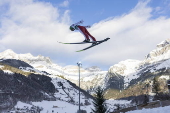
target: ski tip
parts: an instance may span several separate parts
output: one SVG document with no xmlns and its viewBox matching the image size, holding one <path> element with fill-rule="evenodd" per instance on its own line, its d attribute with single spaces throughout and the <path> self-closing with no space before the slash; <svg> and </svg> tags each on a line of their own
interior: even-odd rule
<svg viewBox="0 0 170 113">
<path fill-rule="evenodd" d="M 78 52 L 82 52 L 84 50 L 77 50 L 79 51 L 75 51 Z"/>
<path fill-rule="evenodd" d="M 57 43 L 66 44 L 70 44 L 68 43 L 59 42 Z"/>
<path fill-rule="evenodd" d="M 56 42 L 61 43 L 59 41 Z"/>
</svg>

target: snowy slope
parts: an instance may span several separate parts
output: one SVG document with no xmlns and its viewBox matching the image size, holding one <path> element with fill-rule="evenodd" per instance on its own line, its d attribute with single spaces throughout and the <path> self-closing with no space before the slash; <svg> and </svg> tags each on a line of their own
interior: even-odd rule
<svg viewBox="0 0 170 113">
<path fill-rule="evenodd" d="M 45 86 L 43 87 L 47 88 L 42 90 L 45 91 L 51 88 L 50 84 L 50 82 L 52 82 L 54 86 L 54 92 L 50 92 L 49 94 L 45 93 L 47 95 L 53 98 L 52 99 L 51 101 L 49 97 L 49 99 L 47 102 L 48 97 L 47 99 L 39 102 L 33 102 L 31 101 L 29 102 L 33 104 L 26 104 L 19 101 L 18 102 L 15 109 L 11 110 L 11 112 L 17 110 L 17 108 L 20 108 L 25 110 L 32 109 L 33 105 L 34 105 L 34 110 L 39 109 L 35 106 L 39 106 L 39 108 L 43 108 L 43 111 L 40 113 L 47 113 L 47 111 L 55 110 L 56 111 L 62 113 L 70 113 L 70 108 L 76 108 L 71 110 L 73 111 L 71 112 L 76 112 L 78 107 L 78 103 L 79 99 L 78 100 L 79 89 L 80 91 L 81 102 L 82 110 L 84 107 L 85 111 L 87 109 L 90 113 L 91 108 L 93 107 L 92 103 L 92 99 L 93 97 L 84 91 L 80 89 L 75 85 L 69 81 L 61 78 L 57 76 L 53 75 L 48 75 L 44 76 L 39 74 L 35 75 L 35 74 L 30 75 L 27 77 L 24 75 L 18 74 L 17 78 L 16 75 L 16 74 L 12 72 L 12 71 L 16 70 L 16 72 L 19 72 L 19 69 L 15 68 L 17 67 L 3 68 L 6 66 L 3 64 L 0 65 L 0 70 L 8 74 L 1 76 L 1 81 L 4 77 L 5 78 L 4 81 L 6 81 L 6 84 L 3 84 L 4 86 L 10 83 L 7 83 L 7 81 L 13 79 L 13 80 L 14 81 L 19 81 L 19 82 L 11 82 L 11 84 L 15 86 L 18 84 L 23 83 L 24 85 L 21 85 L 21 87 L 25 86 L 25 89 L 28 89 L 28 87 L 32 87 L 30 88 L 33 89 L 36 83 L 37 87 L 37 93 L 39 89 L 38 88 L 42 89 L 40 86 Z M 8 64 L 10 64 L 9 61 L 18 65 L 19 63 L 23 64 L 23 61 L 21 61 L 13 59 L 5 59 L 0 61 L 8 61 Z M 17 89 L 19 88 L 15 88 L 17 91 L 17 92 L 14 93 L 20 94 L 21 90 L 18 90 Z M 27 86 L 25 85 L 28 81 L 30 81 L 30 82 Z M 33 83 L 34 83 L 34 86 L 28 86 Z M 13 86 L 11 90 L 13 91 L 14 87 Z M 22 70 L 26 72 L 29 70 Z M 11 88 L 7 88 L 6 90 L 8 90 Z M 31 79 L 30 76 L 34 78 Z M 3 104 L 3 101 L 0 103 Z M 2 87 L 2 83 L 1 85 L 0 83 L 1 87 Z M 13 78 L 14 78 L 16 79 L 14 80 Z M 3 90 L 5 91 L 5 88 Z M 30 68 L 33 69 L 35 68 Z M 13 70 L 11 71 L 12 68 Z M 48 85 L 47 83 L 48 80 Z M 26 106 L 28 107 L 23 107 Z M 24 82 L 25 79 L 25 83 Z M 0 111 L 1 113 L 1 109 Z"/>
<path fill-rule="evenodd" d="M 132 111 L 126 112 L 127 113 L 169 113 L 170 111 L 170 106 L 165 106 L 167 107 L 161 107 L 150 109 L 145 109 Z"/>
<path fill-rule="evenodd" d="M 22 109 L 28 107 L 26 108 L 31 109 L 32 106 L 38 106 L 39 108 L 43 108 L 42 109 L 41 113 L 52 113 L 52 110 L 55 113 L 77 113 L 78 108 L 79 110 L 78 105 L 74 105 L 63 101 L 50 101 L 34 102 L 30 103 L 32 104 L 27 104 L 19 101 L 15 107 L 15 108 L 19 108 Z M 123 106 L 128 106 L 130 105 L 130 101 L 120 100 L 121 101 L 113 100 L 109 100 L 107 101 L 106 102 L 106 103 L 110 112 L 113 112 L 116 108 L 115 104 L 119 104 Z M 88 113 L 89 113 L 93 110 L 90 109 L 94 109 L 93 105 L 89 105 L 87 106 L 81 106 L 80 108 L 81 110 L 85 110 Z M 20 111 L 22 111 L 21 109 Z"/>
</svg>

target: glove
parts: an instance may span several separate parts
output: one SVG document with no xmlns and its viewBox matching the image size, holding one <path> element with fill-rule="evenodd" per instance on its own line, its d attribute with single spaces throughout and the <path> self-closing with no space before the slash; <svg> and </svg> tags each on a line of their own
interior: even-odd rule
<svg viewBox="0 0 170 113">
<path fill-rule="evenodd" d="M 83 23 L 85 21 L 81 20 L 80 23 Z"/>
<path fill-rule="evenodd" d="M 86 28 L 90 28 L 92 26 L 89 25 L 87 26 L 86 27 Z"/>
</svg>

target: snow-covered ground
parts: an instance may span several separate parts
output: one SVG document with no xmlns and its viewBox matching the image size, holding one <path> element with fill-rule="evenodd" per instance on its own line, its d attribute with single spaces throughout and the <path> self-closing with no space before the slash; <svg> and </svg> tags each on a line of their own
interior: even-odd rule
<svg viewBox="0 0 170 113">
<path fill-rule="evenodd" d="M 19 108 L 21 109 L 26 108 L 31 109 L 32 106 L 36 106 L 40 108 L 43 108 L 41 112 L 39 113 L 77 113 L 78 107 L 78 105 L 74 105 L 63 101 L 48 101 L 36 102 L 32 102 L 32 104 L 27 104 L 19 101 L 15 107 L 15 108 Z M 165 106 L 167 107 L 161 107 L 149 109 L 145 109 L 139 110 L 129 111 L 125 113 L 169 113 L 170 111 L 170 106 Z M 119 100 L 107 100 L 106 102 L 108 107 L 110 110 L 111 113 L 115 108 L 116 110 L 115 104 L 119 104 L 121 105 L 128 106 L 130 102 L 130 101 L 121 100 L 117 101 Z M 93 108 L 93 105 L 88 105 L 90 106 L 80 106 L 81 110 L 85 110 L 89 113 L 91 112 L 91 108 Z"/>
<path fill-rule="evenodd" d="M 78 105 L 74 105 L 67 102 L 56 100 L 58 101 L 48 101 L 36 102 L 32 102 L 32 104 L 27 104 L 19 101 L 15 107 L 16 108 L 22 109 L 25 108 L 31 109 L 32 106 L 36 106 L 40 108 L 43 108 L 41 112 L 39 113 L 77 113 L 78 107 L 79 109 Z M 127 106 L 130 104 L 130 101 L 121 100 L 117 101 L 119 100 L 107 100 L 106 102 L 109 110 L 110 110 L 111 113 L 115 108 L 116 110 L 116 106 L 113 105 L 117 104 L 120 104 L 122 107 L 122 105 Z M 86 110 L 87 113 L 90 113 L 92 108 L 93 110 L 94 108 L 92 104 L 87 106 L 83 106 L 79 107 L 82 109 L 80 110 Z"/>
<path fill-rule="evenodd" d="M 116 109 L 118 108 L 115 106 L 119 104 L 121 108 L 125 108 L 131 106 L 131 101 L 124 100 L 120 100 L 108 99 L 110 100 L 106 100 L 106 104 L 110 112 L 112 112 Z"/>
<path fill-rule="evenodd" d="M 48 101 L 36 102 L 32 102 L 32 104 L 27 104 L 19 101 L 15 107 L 16 108 L 20 110 L 17 110 L 21 112 L 25 110 L 22 109 L 26 108 L 30 110 L 31 109 L 33 108 L 30 108 L 34 106 L 35 106 L 41 109 L 41 112 L 39 113 L 77 113 L 77 110 L 80 108 L 76 105 L 70 104 L 66 102 L 62 101 Z M 80 109 L 82 110 L 86 110 L 87 112 L 88 113 L 92 112 L 91 111 L 91 107 L 92 108 L 94 107 L 91 105 L 87 106 L 81 106 Z M 33 109 L 35 112 L 36 112 L 36 109 Z M 13 110 L 14 113 L 15 113 L 16 110 Z"/>
<path fill-rule="evenodd" d="M 162 107 L 150 109 L 145 109 L 132 111 L 126 112 L 127 113 L 170 113 L 170 106 L 165 106 L 167 107 Z"/>
<path fill-rule="evenodd" d="M 76 105 L 70 104 L 66 102 L 58 101 L 43 101 L 41 102 L 33 102 L 32 104 L 36 106 L 42 107 L 44 109 L 40 112 L 43 113 L 48 113 L 46 112 L 52 113 L 53 110 L 54 112 L 55 113 L 76 113 L 78 109 L 78 106 Z M 81 106 L 82 111 L 83 110 L 84 110 L 88 111 L 86 112 L 89 113 L 91 112 L 91 108 L 93 108 L 93 106 L 91 105 L 87 106 Z"/>
</svg>

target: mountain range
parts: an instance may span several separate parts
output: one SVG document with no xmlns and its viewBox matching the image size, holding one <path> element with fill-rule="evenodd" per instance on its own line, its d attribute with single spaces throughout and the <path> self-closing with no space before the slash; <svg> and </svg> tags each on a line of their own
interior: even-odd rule
<svg viewBox="0 0 170 113">
<path fill-rule="evenodd" d="M 159 87 L 157 92 L 168 93 L 167 82 L 170 77 L 170 38 L 158 44 L 155 49 L 150 52 L 146 55 L 145 59 L 141 61 L 132 59 L 128 59 L 124 61 L 120 61 L 119 63 L 112 66 L 107 71 L 103 71 L 99 68 L 97 66 L 93 66 L 85 69 L 81 68 L 81 89 L 78 87 L 78 67 L 74 65 L 71 65 L 63 67 L 52 62 L 52 61 L 49 57 L 41 56 L 43 55 L 34 56 L 30 53 L 22 54 L 18 54 L 9 49 L 5 51 L 0 53 L 0 72 L 2 76 L 0 85 L 1 87 L 0 91 L 3 98 L 0 106 L 1 110 L 14 105 L 19 101 L 29 101 L 36 100 L 34 101 L 45 100 L 58 100 L 75 104 L 79 104 L 76 98 L 79 88 L 82 94 L 83 105 L 90 105 L 93 98 L 94 89 L 98 86 L 101 86 L 105 91 L 105 97 L 108 99 L 118 99 L 122 98 L 138 96 L 146 94 L 152 97 L 155 93 L 154 86 L 155 80 Z M 18 95 L 22 95 L 23 98 L 18 98 Z M 28 98 L 23 97 L 28 93 Z M 8 104 L 12 102 L 14 104 Z M 8 94 L 8 96 L 5 95 Z"/>
</svg>

